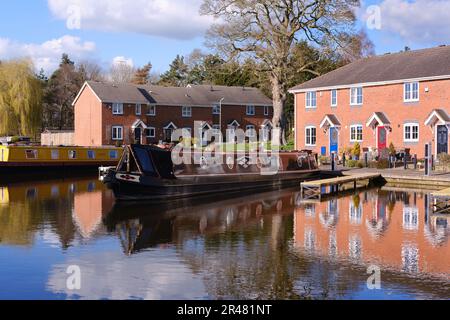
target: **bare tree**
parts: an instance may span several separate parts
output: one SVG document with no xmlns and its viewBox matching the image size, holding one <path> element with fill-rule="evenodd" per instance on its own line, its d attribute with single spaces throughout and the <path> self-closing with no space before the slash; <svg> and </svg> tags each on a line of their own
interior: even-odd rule
<svg viewBox="0 0 450 320">
<path fill-rule="evenodd" d="M 274 115 L 273 122 L 275 126 L 283 128 L 283 111 L 285 102 L 287 98 L 288 82 L 287 76 L 290 66 L 290 59 L 296 43 L 302 39 L 314 44 L 330 48 L 337 47 L 346 48 L 342 41 L 348 39 L 350 35 L 354 33 L 353 29 L 355 20 L 353 9 L 359 5 L 359 0 L 204 0 L 201 10 L 201 14 L 214 16 L 219 22 L 212 26 L 208 33 L 208 45 L 216 48 L 228 58 L 245 55 L 249 56 L 258 61 L 258 65 L 269 75 L 273 94 Z M 302 71 L 308 70 L 310 62 L 305 63 Z"/>
<path fill-rule="evenodd" d="M 109 74 L 109 79 L 112 83 L 116 84 L 131 83 L 135 74 L 136 71 L 135 71 L 134 67 L 125 61 L 119 61 L 114 63 L 111 67 Z"/>
<path fill-rule="evenodd" d="M 93 61 L 85 60 L 86 61 L 81 61 L 78 65 L 78 69 L 82 76 L 84 81 L 96 81 L 100 82 L 105 80 L 105 75 L 104 77 L 103 71 L 100 65 L 97 63 Z"/>
</svg>

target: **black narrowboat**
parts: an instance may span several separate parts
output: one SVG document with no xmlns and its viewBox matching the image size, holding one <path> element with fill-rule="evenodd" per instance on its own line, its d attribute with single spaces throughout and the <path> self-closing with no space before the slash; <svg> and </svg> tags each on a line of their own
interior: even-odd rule
<svg viewBox="0 0 450 320">
<path fill-rule="evenodd" d="M 172 160 L 172 151 L 153 146 L 143 145 L 130 145 L 125 148 L 121 160 L 116 168 L 108 170 L 102 181 L 113 191 L 117 200 L 122 201 L 158 201 L 175 200 L 198 197 L 205 197 L 217 194 L 232 193 L 253 193 L 300 185 L 301 182 L 319 175 L 319 171 L 315 155 L 308 151 L 294 152 L 282 152 L 264 157 L 254 157 L 247 152 L 225 153 L 213 154 L 213 157 L 205 157 L 202 153 L 190 155 L 192 164 L 175 164 Z M 272 172 L 273 162 L 277 160 L 276 171 Z"/>
</svg>

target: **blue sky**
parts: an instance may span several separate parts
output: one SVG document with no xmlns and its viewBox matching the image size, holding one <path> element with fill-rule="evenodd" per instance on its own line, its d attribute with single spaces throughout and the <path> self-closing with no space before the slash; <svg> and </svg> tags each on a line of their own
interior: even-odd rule
<svg viewBox="0 0 450 320">
<path fill-rule="evenodd" d="M 55 68 L 62 52 L 68 52 L 74 60 L 93 60 L 99 63 L 106 69 L 115 59 L 131 61 L 136 66 L 140 66 L 151 60 L 155 72 L 163 72 L 177 54 L 188 55 L 194 48 L 204 48 L 204 34 L 211 22 L 211 18 L 199 16 L 197 11 L 202 0 L 35 0 L 3 1 L 0 13 L 0 59 L 27 56 L 32 58 L 37 66 L 50 71 Z M 450 29 L 447 24 L 450 19 L 450 0 L 362 0 L 362 7 L 358 12 L 359 26 L 366 28 L 370 38 L 375 44 L 377 53 L 393 52 L 401 50 L 407 45 L 413 49 L 418 49 L 443 44 L 450 44 Z M 376 28 L 367 28 L 367 20 L 371 21 Z M 366 10 L 372 5 L 377 5 L 374 11 Z"/>
</svg>

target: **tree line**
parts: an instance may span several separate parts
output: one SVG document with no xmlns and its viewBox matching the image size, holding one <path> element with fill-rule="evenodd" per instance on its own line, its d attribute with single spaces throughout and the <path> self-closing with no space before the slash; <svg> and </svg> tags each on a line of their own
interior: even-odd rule
<svg viewBox="0 0 450 320">
<path fill-rule="evenodd" d="M 198 84 L 257 87 L 273 100 L 275 126 L 282 128 L 288 137 L 293 124 L 293 97 L 287 93 L 289 88 L 331 71 L 355 60 L 372 55 L 374 51 L 373 45 L 364 32 L 354 30 L 355 20 L 354 9 L 360 2 L 355 0 L 314 1 L 288 0 L 283 1 L 263 0 L 204 0 L 200 13 L 217 17 L 220 22 L 212 26 L 207 35 L 207 52 L 197 49 L 187 56 L 177 55 L 166 72 L 159 74 L 153 72 L 151 63 L 135 68 L 126 63 L 116 62 L 105 72 L 96 62 L 88 61 L 74 63 L 66 53 L 62 57 L 58 69 L 47 78 L 44 73 L 34 74 L 32 62 L 25 60 L 4 61 L 0 66 L 0 134 L 35 135 L 44 129 L 73 129 L 74 123 L 73 101 L 85 81 L 89 80 L 116 83 L 148 84 L 170 86 L 185 86 L 189 84 Z"/>
</svg>

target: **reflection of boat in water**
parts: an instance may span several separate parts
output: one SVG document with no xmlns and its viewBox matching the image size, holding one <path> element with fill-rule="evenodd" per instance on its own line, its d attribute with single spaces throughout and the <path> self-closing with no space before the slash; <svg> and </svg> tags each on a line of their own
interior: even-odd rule
<svg viewBox="0 0 450 320">
<path fill-rule="evenodd" d="M 254 165 L 252 155 L 244 154 L 217 154 L 215 159 L 208 159 L 201 155 L 194 154 L 193 164 L 174 165 L 172 161 L 172 152 L 152 146 L 131 145 L 127 147 L 117 168 L 109 171 L 104 181 L 114 192 L 118 200 L 145 200 L 158 201 L 197 197 L 234 192 L 242 193 L 246 191 L 259 192 L 295 185 L 306 179 L 316 176 L 319 172 L 314 155 L 308 152 L 282 152 L 277 156 L 267 157 L 264 162 L 260 157 Z M 275 160 L 277 163 L 275 172 L 270 174 Z M 218 157 L 223 161 L 215 161 Z"/>
<path fill-rule="evenodd" d="M 291 189 L 284 192 L 255 194 L 237 198 L 225 195 L 212 204 L 208 199 L 194 199 L 190 201 L 176 202 L 166 202 L 152 206 L 136 203 L 119 202 L 103 220 L 110 232 L 117 232 L 123 248 L 126 254 L 133 254 L 145 249 L 167 244 L 171 244 L 200 235 L 205 235 L 225 232 L 237 227 L 247 227 L 253 224 L 258 224 L 263 216 L 269 214 L 293 214 L 299 193 L 294 193 Z"/>
</svg>

